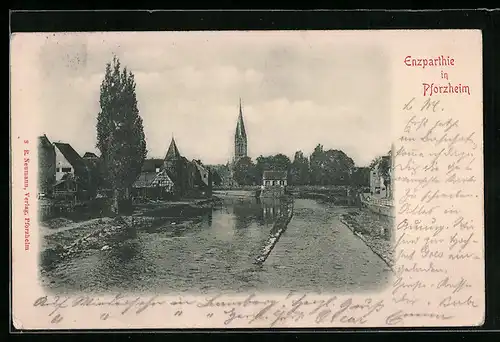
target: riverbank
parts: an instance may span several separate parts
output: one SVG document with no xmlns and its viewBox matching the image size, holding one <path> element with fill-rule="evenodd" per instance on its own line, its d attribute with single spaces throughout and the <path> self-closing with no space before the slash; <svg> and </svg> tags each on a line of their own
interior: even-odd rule
<svg viewBox="0 0 500 342">
<path fill-rule="evenodd" d="M 286 197 L 282 197 L 282 202 L 281 206 L 280 215 L 277 219 L 272 228 L 270 234 L 265 243 L 259 254 L 255 260 L 255 264 L 260 265 L 265 262 L 271 252 L 279 240 L 281 236 L 286 230 L 288 225 L 292 219 L 293 215 L 294 201 L 293 197 L 288 196 Z"/>
<path fill-rule="evenodd" d="M 106 250 L 119 245 L 136 236 L 138 229 L 153 230 L 160 226 L 169 225 L 174 229 L 182 229 L 192 224 L 202 215 L 209 211 L 220 202 L 219 198 L 213 197 L 208 199 L 189 200 L 173 202 L 158 201 L 142 204 L 135 206 L 133 214 L 126 216 L 94 218 L 76 222 L 64 217 L 56 218 L 44 221 L 40 224 L 42 236 L 41 255 L 41 266 L 49 267 L 55 262 L 85 252 L 96 250 Z"/>
<path fill-rule="evenodd" d="M 394 227 L 394 218 L 376 214 L 366 209 L 353 209 L 341 215 L 341 222 L 345 225 L 359 238 L 364 241 L 369 248 L 376 254 L 393 270 L 394 265 L 394 255 L 392 234 Z"/>
<path fill-rule="evenodd" d="M 333 203 L 337 205 L 358 205 L 359 201 L 358 194 L 360 190 L 356 187 L 344 186 L 291 186 L 286 190 L 296 198 L 308 199 L 312 199 L 324 202 Z"/>
</svg>

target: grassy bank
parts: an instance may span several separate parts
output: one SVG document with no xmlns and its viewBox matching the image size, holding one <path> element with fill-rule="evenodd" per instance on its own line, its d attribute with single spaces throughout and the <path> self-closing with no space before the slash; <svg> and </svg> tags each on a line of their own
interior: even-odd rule
<svg viewBox="0 0 500 342">
<path fill-rule="evenodd" d="M 394 265 L 394 255 L 392 233 L 394 229 L 394 225 L 393 218 L 376 214 L 363 209 L 357 209 L 341 215 L 341 220 L 353 233 L 363 240 L 372 251 L 385 261 L 392 269 Z"/>
<path fill-rule="evenodd" d="M 41 265 L 49 268 L 53 263 L 78 254 L 94 250 L 105 250 L 125 242 L 130 239 L 135 237 L 139 230 L 151 230 L 169 224 L 176 229 L 180 229 L 191 224 L 209 211 L 220 201 L 216 197 L 208 199 L 171 202 L 157 202 L 144 204 L 136 206 L 133 214 L 126 216 L 94 218 L 77 222 L 61 217 L 48 220 L 41 223 L 45 233 L 42 238 Z"/>
</svg>

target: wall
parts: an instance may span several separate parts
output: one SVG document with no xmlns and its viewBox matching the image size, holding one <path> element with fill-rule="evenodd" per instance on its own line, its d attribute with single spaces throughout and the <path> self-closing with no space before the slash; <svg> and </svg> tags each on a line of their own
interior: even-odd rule
<svg viewBox="0 0 500 342">
<path fill-rule="evenodd" d="M 57 181 L 61 180 L 65 173 L 70 173 L 74 175 L 74 169 L 72 165 L 68 162 L 64 156 L 59 150 L 56 146 L 55 148 L 56 156 L 56 181 Z M 68 172 L 62 172 L 62 168 L 69 168 L 72 169 Z"/>
<path fill-rule="evenodd" d="M 48 142 L 44 142 L 39 138 L 38 145 L 38 166 L 39 188 L 39 192 L 46 194 L 52 192 L 52 186 L 55 182 L 56 178 L 56 154 L 54 146 Z"/>
</svg>

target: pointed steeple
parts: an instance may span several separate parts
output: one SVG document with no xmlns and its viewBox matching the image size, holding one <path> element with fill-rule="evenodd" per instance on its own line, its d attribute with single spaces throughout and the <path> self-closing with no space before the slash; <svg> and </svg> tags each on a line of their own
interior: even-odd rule
<svg viewBox="0 0 500 342">
<path fill-rule="evenodd" d="M 247 137 L 244 123 L 243 118 L 241 101 L 240 97 L 240 101 L 239 114 L 235 133 L 234 160 L 235 163 L 240 159 L 247 156 Z"/>
<path fill-rule="evenodd" d="M 242 138 L 246 139 L 246 132 L 244 123 L 243 119 L 242 110 L 241 99 L 240 97 L 239 109 L 239 113 L 236 130 L 235 135 L 236 138 Z"/>
<path fill-rule="evenodd" d="M 172 138 L 169 148 L 165 157 L 165 160 L 177 160 L 181 158 L 181 156 L 177 147 L 173 135 Z"/>
</svg>

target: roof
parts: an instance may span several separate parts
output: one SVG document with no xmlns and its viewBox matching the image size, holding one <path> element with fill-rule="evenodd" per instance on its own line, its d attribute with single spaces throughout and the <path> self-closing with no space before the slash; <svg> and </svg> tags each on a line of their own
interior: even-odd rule
<svg viewBox="0 0 500 342">
<path fill-rule="evenodd" d="M 156 168 L 161 168 L 163 164 L 163 160 L 161 159 L 156 159 L 152 158 L 154 159 L 145 159 L 141 170 L 144 172 L 156 172 Z"/>
<path fill-rule="evenodd" d="M 241 137 L 246 138 L 246 132 L 243 117 L 242 113 L 241 98 L 240 101 L 239 114 L 238 118 L 235 135 L 237 137 Z"/>
<path fill-rule="evenodd" d="M 210 169 L 204 166 L 200 161 L 194 160 L 193 159 L 193 163 L 197 169 L 197 170 L 201 177 L 201 180 L 207 185 L 209 185 L 209 179 Z"/>
<path fill-rule="evenodd" d="M 86 152 L 83 157 L 84 159 L 89 158 L 94 158 L 98 159 L 98 157 L 95 153 L 91 152 Z"/>
<path fill-rule="evenodd" d="M 138 177 L 136 181 L 133 183 L 133 187 L 136 188 L 151 187 L 151 183 L 156 177 L 157 173 L 155 172 L 141 172 Z"/>
<path fill-rule="evenodd" d="M 46 135 L 43 135 L 38 137 L 39 145 L 40 147 L 47 148 L 53 148 L 53 146 L 49 140 Z"/>
<path fill-rule="evenodd" d="M 264 171 L 263 174 L 263 178 L 266 179 L 286 179 L 287 177 L 287 172 L 285 171 Z"/>
<path fill-rule="evenodd" d="M 164 185 L 169 184 L 173 185 L 174 184 L 172 180 L 167 171 L 168 170 L 163 170 L 158 173 L 150 184 L 150 186 L 160 186 Z"/>
<path fill-rule="evenodd" d="M 136 188 L 154 187 L 158 186 L 162 182 L 173 183 L 173 182 L 165 169 L 157 173 L 155 172 L 141 172 L 138 177 L 138 179 L 134 182 L 133 187 Z"/>
<path fill-rule="evenodd" d="M 70 144 L 66 143 L 55 142 L 54 145 L 63 155 L 66 159 L 73 167 L 75 169 L 75 173 L 80 173 L 81 174 L 86 172 L 87 170 L 86 165 L 82 157 L 74 150 Z"/>
<path fill-rule="evenodd" d="M 175 142 L 174 138 L 172 138 L 169 148 L 165 157 L 165 160 L 173 160 L 180 159 L 181 157 L 181 156 Z"/>
</svg>

